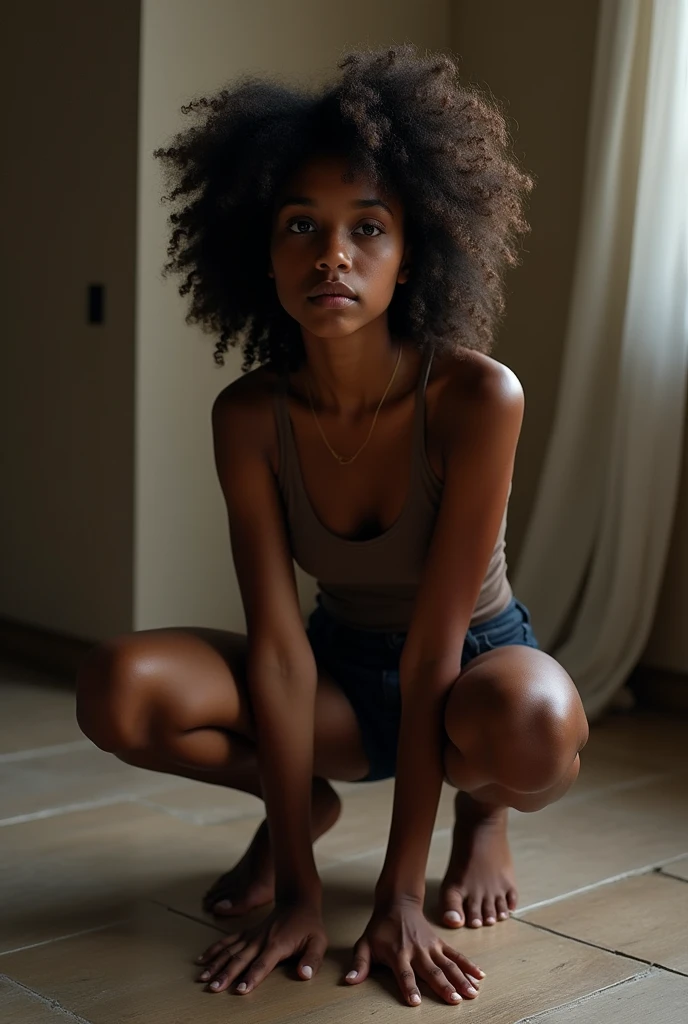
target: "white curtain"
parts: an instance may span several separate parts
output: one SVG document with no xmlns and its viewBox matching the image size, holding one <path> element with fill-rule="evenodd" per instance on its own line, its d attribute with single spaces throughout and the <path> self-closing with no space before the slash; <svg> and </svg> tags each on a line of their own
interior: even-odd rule
<svg viewBox="0 0 688 1024">
<path fill-rule="evenodd" d="M 580 690 L 588 714 L 593 720 L 614 698 L 642 654 L 650 632 L 665 565 L 678 492 L 688 364 L 688 0 L 601 0 L 586 158 L 581 225 L 555 422 L 514 582 L 514 589 L 530 609 L 541 646 L 566 668 Z"/>
</svg>

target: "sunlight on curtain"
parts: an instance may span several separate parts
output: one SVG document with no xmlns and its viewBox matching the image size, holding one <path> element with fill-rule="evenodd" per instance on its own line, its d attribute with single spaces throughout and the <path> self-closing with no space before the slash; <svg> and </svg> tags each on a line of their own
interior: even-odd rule
<svg viewBox="0 0 688 1024">
<path fill-rule="evenodd" d="M 594 718 L 611 702 L 642 654 L 651 629 L 668 550 L 680 476 L 688 358 L 688 0 L 601 0 L 580 232 L 555 421 L 513 588 L 530 608 L 541 645 L 567 669 L 580 690 L 589 716 Z"/>
</svg>

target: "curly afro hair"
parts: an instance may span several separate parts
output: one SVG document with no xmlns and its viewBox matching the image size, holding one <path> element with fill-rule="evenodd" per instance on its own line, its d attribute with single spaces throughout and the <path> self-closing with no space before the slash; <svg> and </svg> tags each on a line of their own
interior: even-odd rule
<svg viewBox="0 0 688 1024">
<path fill-rule="evenodd" d="M 522 206 L 534 183 L 514 158 L 504 115 L 498 104 L 475 87 L 459 84 L 457 64 L 446 54 L 419 55 L 414 45 L 402 45 L 382 50 L 350 52 L 340 63 L 340 81 L 315 94 L 252 76 L 209 97 L 197 98 L 181 109 L 196 121 L 153 154 L 163 161 L 169 193 L 162 200 L 175 204 L 163 276 L 175 271 L 185 277 L 178 292 L 192 297 L 186 320 L 217 336 L 214 359 L 221 365 L 229 344 L 243 346 L 243 372 L 256 363 L 294 371 L 306 358 L 299 324 L 282 308 L 267 269 L 275 197 L 291 175 L 310 157 L 335 154 L 346 159 L 349 179 L 363 173 L 399 197 L 405 210 L 405 236 L 413 251 L 410 281 L 395 292 L 387 313 L 391 334 L 409 338 L 420 348 L 430 344 L 444 351 L 465 347 L 489 353 L 504 306 L 504 267 L 518 265 L 517 237 L 529 231 Z"/>
</svg>

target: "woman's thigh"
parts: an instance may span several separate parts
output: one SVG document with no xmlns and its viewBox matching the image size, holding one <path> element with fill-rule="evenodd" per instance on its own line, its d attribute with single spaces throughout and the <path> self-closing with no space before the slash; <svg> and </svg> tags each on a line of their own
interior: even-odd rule
<svg viewBox="0 0 688 1024">
<path fill-rule="evenodd" d="M 167 627 L 118 635 L 91 650 L 80 670 L 77 682 L 77 716 L 83 731 L 101 747 L 115 751 L 148 748 L 160 731 L 185 732 L 194 728 L 213 727 L 230 730 L 252 739 L 254 735 L 253 717 L 245 686 L 246 639 L 240 634 L 198 627 Z"/>
<path fill-rule="evenodd" d="M 181 732 L 204 728 L 226 729 L 256 742 L 256 729 L 246 679 L 246 635 L 202 627 L 166 627 L 118 636 L 94 649 L 86 660 L 78 681 L 78 716 L 83 729 L 98 745 L 120 747 L 147 746 L 159 726 Z M 314 730 L 314 773 L 326 777 L 352 781 L 366 774 L 367 764 L 356 716 L 345 694 L 318 664 Z"/>
</svg>

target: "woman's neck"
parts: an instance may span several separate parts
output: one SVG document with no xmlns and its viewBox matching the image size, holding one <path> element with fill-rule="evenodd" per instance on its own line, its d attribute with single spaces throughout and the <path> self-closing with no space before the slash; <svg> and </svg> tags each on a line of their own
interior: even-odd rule
<svg viewBox="0 0 688 1024">
<path fill-rule="evenodd" d="M 321 412 L 352 419 L 376 410 L 389 385 L 386 402 L 408 392 L 409 384 L 416 382 L 421 355 L 416 349 L 394 337 L 377 345 L 351 343 L 351 338 L 338 339 L 313 339 L 305 342 L 306 361 L 297 378 L 298 390 L 303 391 L 306 401 L 309 388 L 314 407 Z"/>
</svg>

